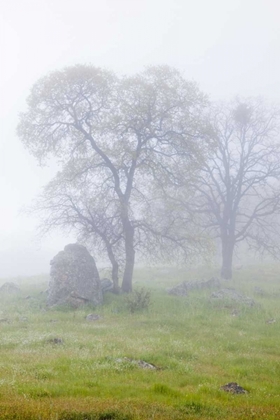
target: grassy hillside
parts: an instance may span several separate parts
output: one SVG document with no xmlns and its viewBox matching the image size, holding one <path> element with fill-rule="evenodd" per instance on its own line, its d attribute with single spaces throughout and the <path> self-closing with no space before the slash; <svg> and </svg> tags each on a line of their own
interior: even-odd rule
<svg viewBox="0 0 280 420">
<path fill-rule="evenodd" d="M 134 288 L 144 287 L 151 291 L 151 304 L 148 309 L 131 314 L 126 305 L 126 297 L 106 294 L 104 306 L 96 308 L 87 306 L 75 311 L 68 308 L 46 309 L 44 292 L 47 287 L 46 278 L 20 279 L 21 294 L 12 296 L 0 295 L 0 419 L 96 420 L 183 419 L 280 419 L 280 266 L 265 265 L 236 271 L 233 282 L 225 283 L 225 287 L 233 287 L 254 298 L 257 303 L 252 309 L 239 303 L 209 300 L 210 290 L 194 291 L 186 297 L 169 296 L 165 289 L 183 280 L 207 279 L 215 272 L 204 270 L 189 272 L 167 269 L 140 269 L 136 272 Z M 249 392 L 241 396 L 223 392 L 220 387 L 229 382 L 237 382 Z M 101 315 L 98 321 L 88 321 L 84 318 L 90 313 Z M 144 368 L 139 361 L 154 365 L 157 369 Z"/>
</svg>

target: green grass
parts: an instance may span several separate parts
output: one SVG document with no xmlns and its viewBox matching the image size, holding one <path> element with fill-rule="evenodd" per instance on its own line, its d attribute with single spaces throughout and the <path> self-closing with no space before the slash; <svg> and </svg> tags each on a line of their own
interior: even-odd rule
<svg viewBox="0 0 280 420">
<path fill-rule="evenodd" d="M 209 299 L 210 291 L 198 291 L 190 293 L 188 297 L 174 297 L 167 294 L 165 289 L 181 281 L 205 278 L 215 274 L 214 270 L 203 270 L 185 273 L 181 270 L 145 269 L 137 270 L 135 276 L 135 287 L 145 287 L 151 291 L 151 305 L 147 311 L 131 313 L 125 306 L 125 296 L 106 295 L 104 306 L 95 308 L 89 306 L 76 310 L 67 308 L 47 309 L 43 292 L 46 288 L 46 278 L 21 279 L 20 284 L 22 291 L 19 296 L 0 296 L 0 353 L 0 419 L 80 420 L 93 419 L 139 420 L 144 419 L 280 419 L 280 266 L 274 265 L 245 268 L 234 273 L 234 281 L 225 285 L 237 288 L 256 300 L 258 304 L 252 308 L 232 303 L 216 302 Z M 232 395 L 220 390 L 220 386 L 230 382 L 237 382 L 250 392 L 245 395 Z M 128 359 L 147 361 L 157 366 L 157 370 L 143 369 Z M 88 323 L 84 317 L 92 311 L 101 315 L 102 319 Z M 263 288 L 263 296 L 255 295 L 255 286 Z M 272 324 L 265 323 L 270 317 L 277 320 Z M 232 316 L 233 309 L 238 311 L 238 316 Z M 55 343 L 57 337 L 63 341 Z"/>
</svg>

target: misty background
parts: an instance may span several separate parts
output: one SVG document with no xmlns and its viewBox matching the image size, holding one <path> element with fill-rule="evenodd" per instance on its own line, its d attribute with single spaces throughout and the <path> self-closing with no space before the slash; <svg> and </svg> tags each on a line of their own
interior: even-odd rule
<svg viewBox="0 0 280 420">
<path fill-rule="evenodd" d="M 132 74 L 143 70 L 148 65 L 166 64 L 180 70 L 186 79 L 196 81 L 203 92 L 209 95 L 211 100 L 228 100 L 237 95 L 246 96 L 262 96 L 274 102 L 280 102 L 280 27 L 279 22 L 280 4 L 278 0 L 195 0 L 82 0 L 78 2 L 73 0 L 0 0 L 0 191 L 1 195 L 0 216 L 0 277 L 36 274 L 49 271 L 49 260 L 68 243 L 76 239 L 57 234 L 43 239 L 38 239 L 36 228 L 38 221 L 23 214 L 22 209 L 30 204 L 57 170 L 51 161 L 48 168 L 39 168 L 34 158 L 25 151 L 16 134 L 19 114 L 25 110 L 26 99 L 33 84 L 41 77 L 51 71 L 75 64 L 89 64 L 106 68 L 121 74 Z"/>
</svg>

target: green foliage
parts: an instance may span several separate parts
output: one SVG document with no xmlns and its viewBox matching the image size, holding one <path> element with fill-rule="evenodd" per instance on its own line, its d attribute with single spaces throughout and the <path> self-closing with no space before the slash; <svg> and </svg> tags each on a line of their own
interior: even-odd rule
<svg viewBox="0 0 280 420">
<path fill-rule="evenodd" d="M 146 310 L 150 307 L 151 303 L 151 292 L 142 287 L 143 288 L 137 289 L 136 289 L 131 293 L 126 296 L 125 297 L 125 305 L 131 314 L 141 311 Z"/>
</svg>

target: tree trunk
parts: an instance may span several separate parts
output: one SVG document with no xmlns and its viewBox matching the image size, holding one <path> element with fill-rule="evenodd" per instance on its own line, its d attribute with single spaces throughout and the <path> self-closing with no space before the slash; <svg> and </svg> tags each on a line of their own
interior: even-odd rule
<svg viewBox="0 0 280 420">
<path fill-rule="evenodd" d="M 113 289 L 113 293 L 117 294 L 120 292 L 119 283 L 118 285 L 119 277 L 118 279 L 119 266 L 117 262 L 115 260 L 113 264 L 112 262 L 112 273 Z"/>
<path fill-rule="evenodd" d="M 232 277 L 232 266 L 233 256 L 234 246 L 234 242 L 232 241 L 227 237 L 227 238 L 223 240 L 222 245 L 222 261 L 221 276 L 223 279 L 230 280 Z"/>
<path fill-rule="evenodd" d="M 112 265 L 112 273 L 113 289 L 113 293 L 119 294 L 118 293 L 120 292 L 119 283 L 119 265 L 116 259 L 114 254 L 112 245 L 109 242 L 105 240 L 108 256 Z"/>
<path fill-rule="evenodd" d="M 125 242 L 125 266 L 122 284 L 122 291 L 128 293 L 132 292 L 132 282 L 134 267 L 135 260 L 134 239 L 134 228 L 131 224 L 129 220 L 128 219 L 122 224 L 124 224 Z"/>
</svg>

